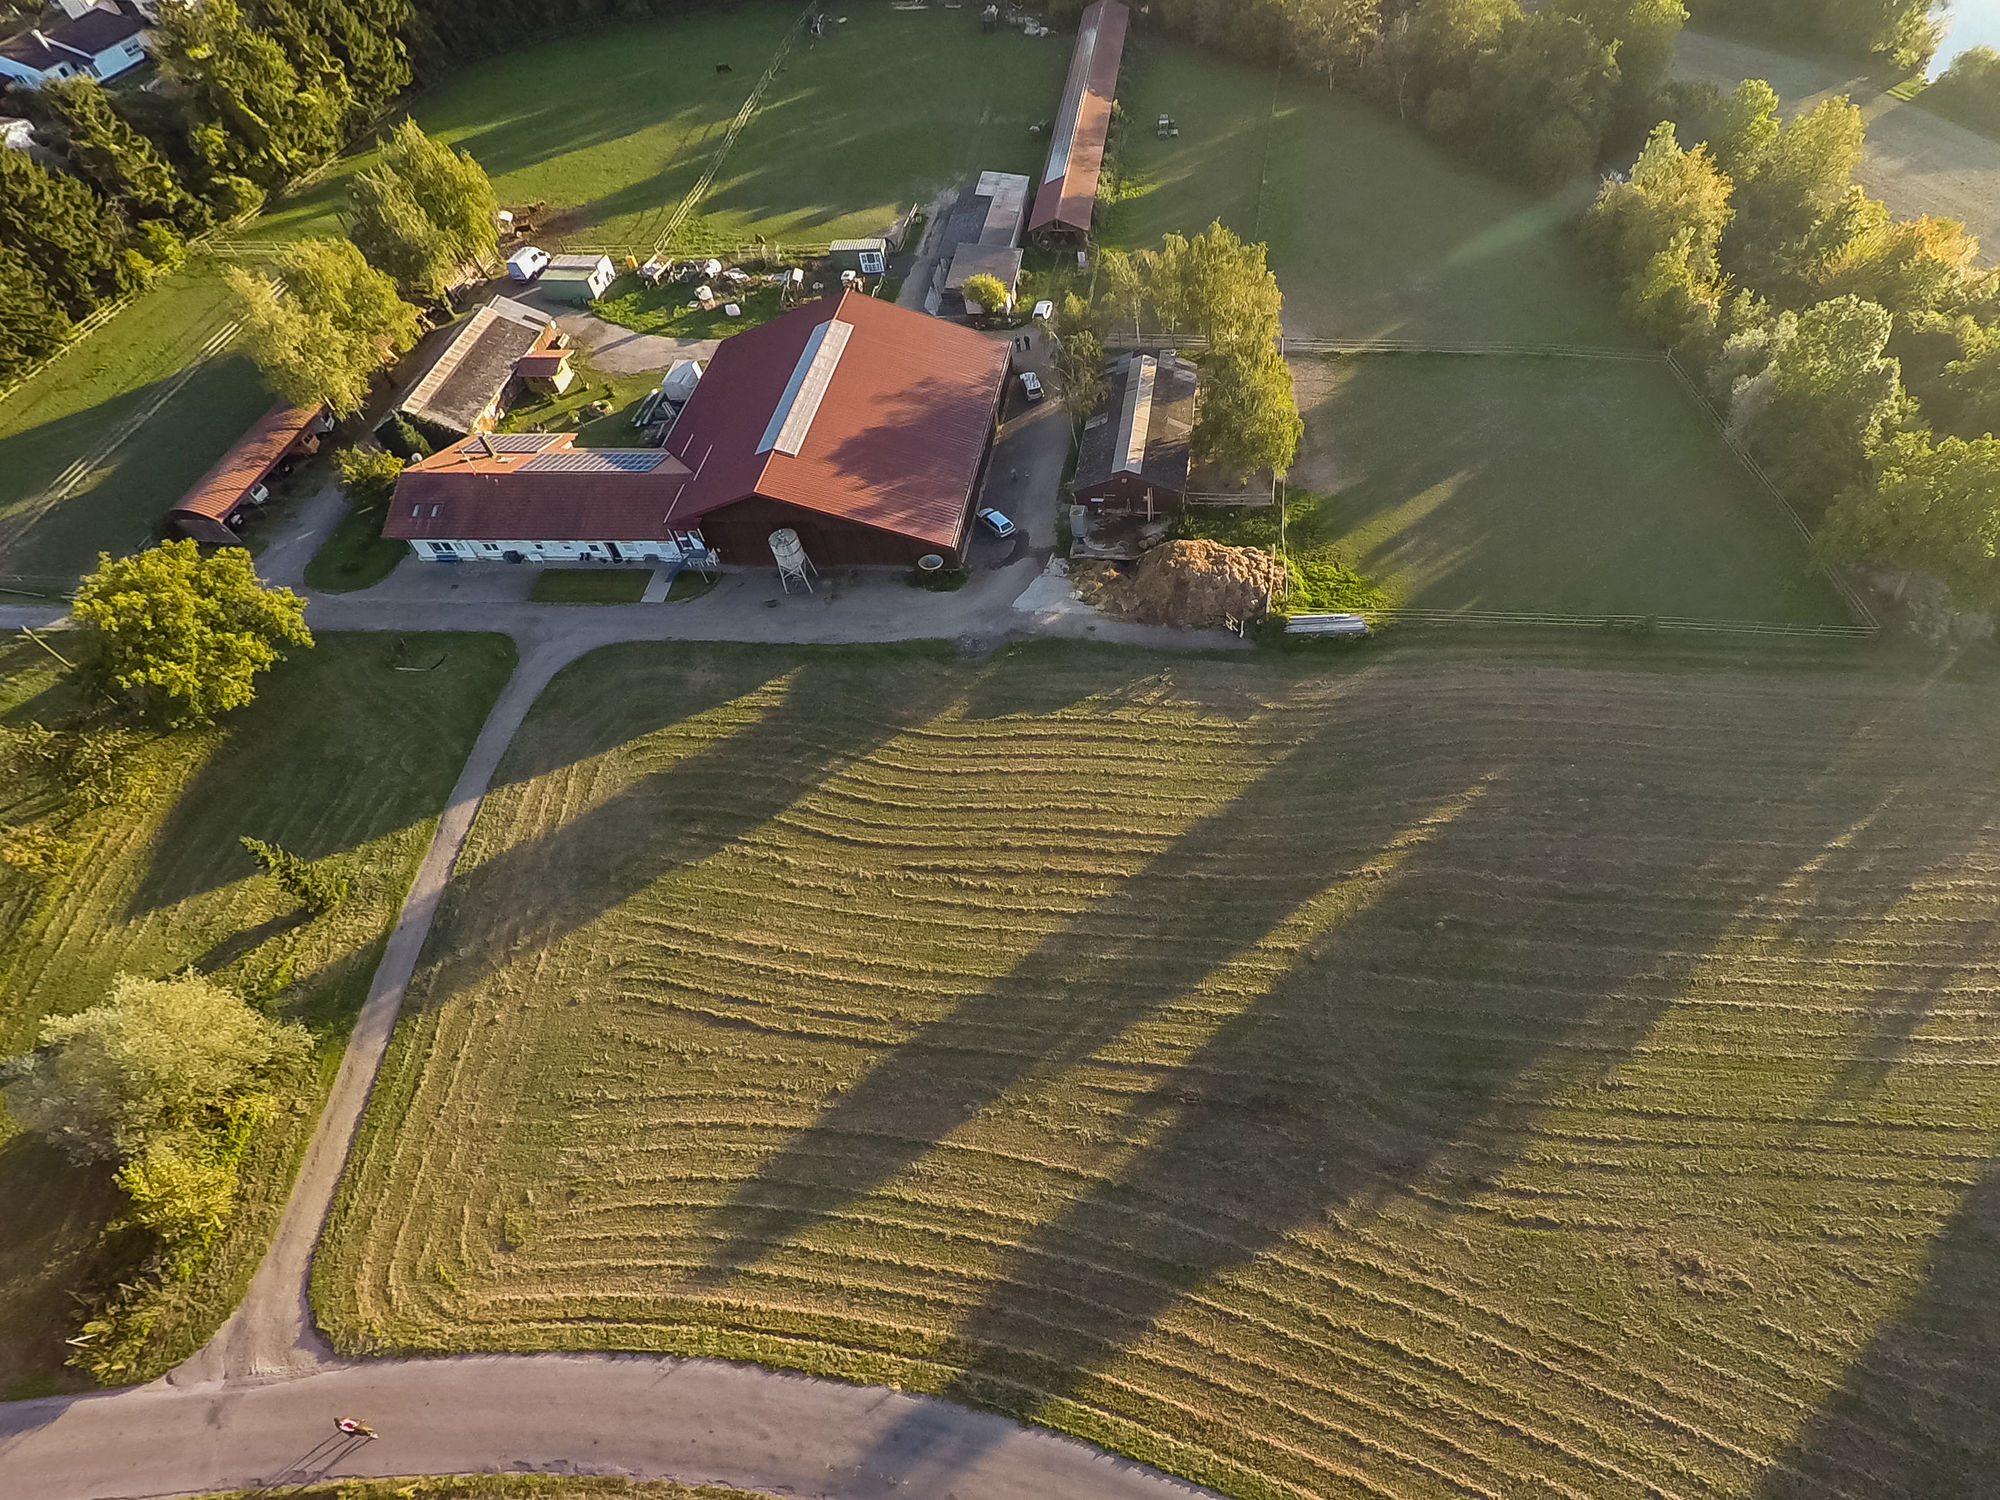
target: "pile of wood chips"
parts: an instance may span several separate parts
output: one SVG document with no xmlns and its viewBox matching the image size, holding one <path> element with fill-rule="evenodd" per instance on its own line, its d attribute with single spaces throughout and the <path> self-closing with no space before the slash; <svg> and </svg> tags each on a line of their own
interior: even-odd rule
<svg viewBox="0 0 2000 1500">
<path fill-rule="evenodd" d="M 1114 618 L 1141 623 L 1190 628 L 1238 627 L 1262 620 L 1268 612 L 1270 595 L 1285 582 L 1284 565 L 1260 549 L 1228 546 L 1209 540 L 1174 541 L 1148 551 L 1136 566 L 1123 572 L 1114 563 L 1088 562 L 1073 565 L 1070 576 L 1080 599 Z"/>
</svg>

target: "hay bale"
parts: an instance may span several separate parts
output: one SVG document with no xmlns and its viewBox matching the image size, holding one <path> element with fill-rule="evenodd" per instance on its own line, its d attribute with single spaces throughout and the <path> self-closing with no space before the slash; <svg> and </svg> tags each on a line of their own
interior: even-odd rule
<svg viewBox="0 0 2000 1500">
<path fill-rule="evenodd" d="M 1269 596 L 1285 582 L 1284 565 L 1260 549 L 1227 546 L 1210 540 L 1181 540 L 1151 549 L 1129 574 L 1100 565 L 1080 569 L 1074 574 L 1079 598 L 1116 617 L 1141 623 L 1190 628 L 1213 628 L 1261 620 L 1267 614 Z"/>
</svg>

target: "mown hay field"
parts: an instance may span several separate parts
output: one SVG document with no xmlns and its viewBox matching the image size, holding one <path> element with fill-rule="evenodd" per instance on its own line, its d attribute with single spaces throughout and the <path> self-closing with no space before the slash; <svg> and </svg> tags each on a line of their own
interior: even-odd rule
<svg viewBox="0 0 2000 1500">
<path fill-rule="evenodd" d="M 2000 1469 L 1996 1225 L 2000 1220 L 2000 823 L 1991 752 L 2000 715 L 1986 674 L 1903 675 L 1875 656 L 1829 657 L 1787 674 L 1636 645 L 1548 660 L 1387 648 L 1326 660 L 1165 657 L 1045 643 L 972 664 L 922 650 L 623 646 L 583 659 L 555 681 L 508 753 L 434 931 L 314 1271 L 317 1315 L 347 1351 L 610 1348 L 714 1354 L 947 1393 L 1076 1432 L 1244 1496 L 1928 1496 L 1980 1494 Z"/>
<path fill-rule="evenodd" d="M 514 662 L 512 642 L 492 635 L 328 635 L 273 670 L 254 703 L 211 728 L 149 738 L 132 753 L 140 780 L 124 802 L 87 813 L 65 831 L 80 847 L 70 872 L 45 883 L 0 865 L 0 1058 L 32 1048 L 43 1017 L 96 1004 L 121 972 L 159 978 L 191 966 L 246 994 L 265 994 L 283 1015 L 308 1022 L 320 1038 L 321 1085 L 332 1080 L 352 1016 L 365 996 L 381 946 L 477 731 Z M 75 1293 L 103 1291 L 129 1270 L 129 1244 L 99 1238 L 125 1202 L 103 1167 L 79 1167 L 0 1114 L 0 1398 L 89 1383 L 62 1363 L 79 1317 Z M 318 1093 L 306 1086 L 252 1139 L 237 1216 L 204 1272 L 175 1292 L 155 1326 L 151 1348 L 158 1369 L 193 1351 L 234 1304 L 263 1252 L 317 1110 Z M 262 837 L 305 857 L 341 856 L 352 879 L 351 896 L 337 911 L 309 924 L 239 846 L 240 836 Z M 58 722 L 78 701 L 41 648 L 16 638 L 0 654 L 0 705 L 5 723 Z M 52 798 L 13 777 L 0 793 L 0 821 L 13 826 L 49 816 Z"/>
</svg>

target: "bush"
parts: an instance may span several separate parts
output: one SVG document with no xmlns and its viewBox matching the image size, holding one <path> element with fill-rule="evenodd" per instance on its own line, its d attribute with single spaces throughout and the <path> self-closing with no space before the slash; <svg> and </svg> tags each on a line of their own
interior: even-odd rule
<svg viewBox="0 0 2000 1500">
<path fill-rule="evenodd" d="M 349 892 L 349 880 L 332 860 L 307 861 L 273 844 L 247 836 L 240 838 L 241 844 L 257 861 L 265 873 L 314 916 L 336 910 L 345 900 Z"/>
</svg>

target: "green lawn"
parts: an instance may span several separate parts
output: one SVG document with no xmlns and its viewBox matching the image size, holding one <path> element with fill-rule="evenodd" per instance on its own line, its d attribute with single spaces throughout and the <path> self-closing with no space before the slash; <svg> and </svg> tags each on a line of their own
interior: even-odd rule
<svg viewBox="0 0 2000 1500">
<path fill-rule="evenodd" d="M 1122 163 L 1137 192 L 1111 209 L 1103 229 L 1109 242 L 1135 247 L 1153 244 L 1167 231 L 1197 232 L 1217 217 L 1248 239 L 1265 239 L 1285 298 L 1286 331 L 1300 336 L 1592 344 L 1643 347 L 1604 279 L 1579 251 L 1564 221 L 1580 205 L 1565 199 L 1538 200 L 1462 165 L 1372 107 L 1318 87 L 1148 37 L 1129 47 L 1119 97 L 1129 123 Z M 1166 143 L 1156 139 L 1151 124 L 1162 112 L 1174 115 L 1182 135 Z"/>
<path fill-rule="evenodd" d="M 752 3 L 732 10 L 680 15 L 669 21 L 607 26 L 475 64 L 410 101 L 410 112 L 426 130 L 473 154 L 490 174 L 503 205 L 542 201 L 566 213 L 561 228 L 595 247 L 650 248 L 672 208 L 694 184 L 730 122 L 799 11 L 785 3 Z M 336 233 L 348 176 L 370 164 L 372 152 L 351 155 L 309 192 L 262 216 L 248 238 L 275 240 Z M 718 75 L 715 65 L 724 62 L 734 71 Z"/>
<path fill-rule="evenodd" d="M 703 339 L 726 337 L 775 317 L 780 312 L 781 288 L 760 288 L 738 295 L 718 286 L 717 290 L 726 300 L 707 310 L 693 305 L 692 285 L 672 282 L 648 288 L 634 275 L 627 273 L 607 288 L 607 295 L 593 302 L 592 310 L 603 319 L 637 331 L 669 337 Z M 722 309 L 732 303 L 740 308 L 740 316 L 731 319 Z"/>
<path fill-rule="evenodd" d="M 544 568 L 531 588 L 530 598 L 537 602 L 568 604 L 626 604 L 639 602 L 654 575 L 650 570 L 634 568 L 600 569 L 574 568 Z"/>
<path fill-rule="evenodd" d="M 1327 494 L 1321 515 L 1322 540 L 1405 605 L 1423 608 L 1645 614 L 1796 623 L 1850 623 L 1849 616 L 1770 497 L 1757 487 L 1663 364 L 1477 357 L 1377 356 L 1292 362 L 1308 436 L 1290 480 L 1295 488 Z"/>
<path fill-rule="evenodd" d="M 622 375 L 603 375 L 580 357 L 574 362 L 578 378 L 566 394 L 547 400 L 532 397 L 511 409 L 499 424 L 499 431 L 575 431 L 577 447 L 630 448 L 639 445 L 640 435 L 633 422 L 638 404 L 659 385 L 659 371 Z M 583 417 L 583 408 L 602 402 L 612 409 L 600 417 Z"/>
<path fill-rule="evenodd" d="M 1035 174 L 1043 162 L 1048 139 L 1028 129 L 1055 114 L 1072 47 L 1068 34 L 1030 39 L 1011 28 L 982 34 L 976 7 L 906 13 L 873 3 L 850 10 L 825 39 L 801 41 L 743 133 L 703 204 L 694 239 L 701 245 L 728 247 L 756 238 L 814 242 L 877 233 L 906 208 L 987 169 Z"/>
<path fill-rule="evenodd" d="M 370 588 L 384 579 L 410 554 L 407 542 L 383 537 L 381 531 L 386 512 L 380 508 L 362 509 L 350 508 L 312 557 L 304 570 L 304 581 L 311 589 L 338 593 Z"/>
<path fill-rule="evenodd" d="M 272 402 L 253 366 L 241 355 L 226 355 L 205 365 L 168 403 L 67 499 L 49 508 L 34 503 L 68 465 L 119 431 L 157 397 L 203 343 L 229 320 L 226 290 L 212 261 L 171 276 L 0 406 L 0 572 L 62 588 L 93 563 L 99 550 L 122 553 L 145 545 L 160 534 L 165 511 Z"/>
<path fill-rule="evenodd" d="M 515 657 L 511 641 L 492 635 L 332 635 L 273 671 L 255 703 L 214 729 L 153 739 L 136 753 L 152 786 L 126 803 L 86 815 L 71 833 L 86 845 L 72 872 L 41 889 L 12 867 L 0 867 L 0 1057 L 30 1047 L 42 1017 L 91 1005 L 121 971 L 159 977 L 190 965 L 236 987 L 266 985 L 289 951 L 295 979 L 282 1004 L 321 1036 L 321 1089 L 331 1080 L 351 1017 L 365 995 L 384 932 L 399 907 L 445 797 Z M 123 1267 L 98 1241 L 121 1199 L 102 1170 L 79 1169 L 0 1115 L 0 1395 L 64 1388 L 82 1379 L 61 1366 L 78 1311 L 70 1292 L 98 1287 Z M 168 1303 L 151 1339 L 156 1368 L 193 1351 L 233 1305 L 262 1253 L 317 1110 L 318 1094 L 308 1089 L 255 1138 L 245 1169 L 243 1206 L 209 1267 Z M 237 844 L 244 834 L 266 838 L 309 858 L 342 853 L 353 862 L 354 892 L 337 914 L 297 929 L 287 902 Z M 55 717 L 74 701 L 39 648 L 16 640 L 0 656 L 6 723 Z M 6 823 L 44 815 L 41 798 L 13 780 L 0 805 Z"/>
<path fill-rule="evenodd" d="M 1334 658 L 1146 653 L 1041 640 L 967 662 L 946 643 L 846 649 L 649 644 L 600 651 L 557 676 L 509 749 L 442 904 L 314 1268 L 316 1314 L 344 1352 L 640 1348 L 741 1359 L 948 1394 L 1085 1435 L 1254 1500 L 1550 1496 L 1912 1500 L 1987 1494 L 2000 1467 L 2000 1170 L 2000 796 L 1990 771 L 2000 712 L 1990 652 L 1916 669 L 1871 643 L 1770 653 L 1594 636 L 1549 647 L 1374 643 Z"/>
</svg>

